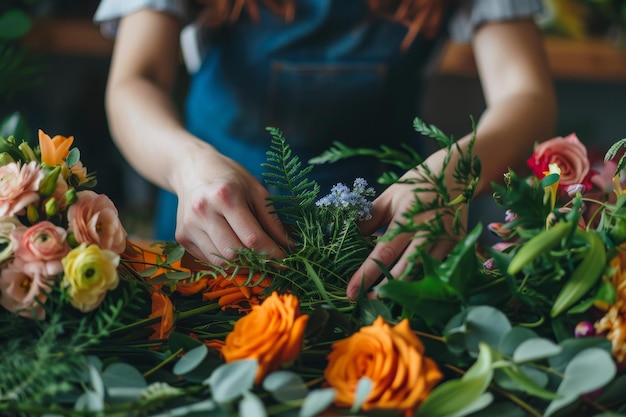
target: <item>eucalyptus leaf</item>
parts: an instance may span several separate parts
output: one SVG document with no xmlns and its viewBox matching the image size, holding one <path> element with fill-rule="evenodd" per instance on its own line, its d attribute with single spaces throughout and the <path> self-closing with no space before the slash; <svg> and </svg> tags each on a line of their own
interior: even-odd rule
<svg viewBox="0 0 626 417">
<path fill-rule="evenodd" d="M 109 393 L 110 393 L 111 388 L 135 388 L 142 389 L 148 386 L 147 382 L 141 373 L 134 367 L 125 363 L 120 362 L 109 365 L 102 374 L 102 378 L 104 385 Z"/>
<path fill-rule="evenodd" d="M 310 392 L 305 399 L 299 413 L 298 417 L 314 417 L 329 407 L 333 402 L 337 394 L 335 388 L 325 388 L 323 389 L 317 389 Z"/>
<path fill-rule="evenodd" d="M 511 328 L 509 332 L 507 332 L 501 340 L 498 349 L 503 355 L 508 356 L 512 356 L 518 346 L 523 342 L 529 339 L 536 338 L 537 334 L 529 328 L 518 326 L 516 326 Z"/>
<path fill-rule="evenodd" d="M 373 387 L 373 381 L 369 378 L 363 377 L 358 380 L 355 392 L 355 397 L 354 402 L 351 408 L 351 412 L 357 412 L 362 406 L 365 402 L 372 391 Z"/>
<path fill-rule="evenodd" d="M 98 395 L 102 398 L 104 398 L 105 393 L 103 380 L 100 374 L 96 368 L 92 366 L 89 366 L 90 379 L 91 385 L 94 391 Z"/>
<path fill-rule="evenodd" d="M 88 391 L 79 397 L 74 406 L 74 409 L 78 411 L 86 411 L 99 412 L 104 410 L 104 398 L 94 391 Z"/>
<path fill-rule="evenodd" d="M 266 376 L 262 382 L 262 386 L 266 391 L 270 392 L 275 399 L 280 402 L 287 402 L 305 398 L 309 391 L 309 390 L 301 377 L 296 373 L 289 371 L 277 371 Z"/>
<path fill-rule="evenodd" d="M 498 347 L 503 337 L 510 331 L 512 327 L 507 317 L 501 311 L 489 306 L 477 306 L 470 309 L 466 317 L 466 323 L 467 329 L 465 341 L 467 350 L 472 356 L 476 356 L 478 352 L 480 343 L 485 343 L 494 348 Z"/>
<path fill-rule="evenodd" d="M 188 373 L 192 371 L 197 367 L 204 361 L 208 354 L 208 349 L 206 345 L 202 344 L 185 353 L 178 361 L 174 366 L 173 370 L 174 374 L 179 375 L 183 375 Z"/>
<path fill-rule="evenodd" d="M 611 352 L 611 343 L 607 338 L 593 337 L 588 337 L 586 338 L 573 338 L 567 339 L 561 342 L 562 352 L 559 354 L 548 359 L 549 366 L 557 372 L 563 373 L 568 364 L 577 354 L 586 349 L 591 348 L 599 348 L 604 350 L 609 353 Z"/>
<path fill-rule="evenodd" d="M 555 412 L 577 400 L 580 395 L 588 393 L 600 388 L 607 384 L 616 375 L 616 367 L 611 354 L 602 349 L 596 348 L 589 348 L 578 353 L 569 363 L 565 369 L 563 380 L 559 386 L 557 392 L 561 396 L 549 404 L 545 412 L 545 416 L 548 417 Z"/>
<path fill-rule="evenodd" d="M 519 364 L 519 363 L 536 361 L 554 356 L 562 352 L 562 347 L 548 339 L 542 338 L 534 338 L 523 341 L 516 349 L 513 354 L 513 361 Z"/>
<path fill-rule="evenodd" d="M 485 392 L 493 377 L 493 353 L 491 348 L 482 342 L 479 346 L 479 352 L 477 360 L 461 378 L 457 379 L 452 379 L 445 382 L 433 389 L 427 398 L 417 411 L 416 417 L 448 417 L 457 413 L 461 413 L 471 404 L 477 401 Z"/>
<path fill-rule="evenodd" d="M 249 359 L 232 362 L 225 364 L 217 368 L 206 381 L 212 390 L 214 400 L 219 403 L 227 403 L 241 396 L 245 392 L 253 388 L 258 368 L 258 361 L 254 359 Z"/>
<path fill-rule="evenodd" d="M 473 414 L 472 417 L 527 417 L 528 415 L 526 412 L 509 401 L 505 402 L 493 403 L 476 414 Z"/>
<path fill-rule="evenodd" d="M 262 401 L 255 395 L 251 392 L 247 391 L 243 393 L 243 397 L 239 404 L 239 412 L 240 416 L 245 416 L 266 417 L 267 413 L 264 405 Z"/>
</svg>

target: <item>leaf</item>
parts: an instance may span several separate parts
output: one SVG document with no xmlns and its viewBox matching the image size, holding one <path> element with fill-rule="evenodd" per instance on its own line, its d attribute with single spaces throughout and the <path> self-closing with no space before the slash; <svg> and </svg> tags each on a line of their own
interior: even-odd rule
<svg viewBox="0 0 626 417">
<path fill-rule="evenodd" d="M 30 18 L 25 12 L 15 9 L 10 9 L 0 16 L 0 39 L 9 40 L 18 39 L 28 33 L 32 25 Z"/>
<path fill-rule="evenodd" d="M 266 376 L 262 382 L 262 386 L 266 391 L 270 392 L 275 399 L 280 402 L 287 402 L 305 398 L 309 392 L 309 390 L 300 376 L 294 372 L 288 371 L 277 371 Z"/>
<path fill-rule="evenodd" d="M 516 349 L 513 354 L 513 361 L 517 363 L 536 361 L 542 359 L 554 356 L 562 352 L 562 348 L 550 340 L 543 338 L 534 338 L 523 341 Z"/>
<path fill-rule="evenodd" d="M 197 367 L 204 361 L 208 354 L 208 349 L 206 345 L 202 344 L 185 353 L 176 363 L 173 368 L 174 374 L 180 376 L 188 373 L 192 371 Z"/>
<path fill-rule="evenodd" d="M 567 365 L 575 356 L 586 349 L 593 348 L 600 348 L 609 353 L 611 352 L 611 343 L 607 338 L 586 337 L 588 338 L 567 339 L 560 343 L 562 349 L 561 353 L 548 359 L 549 364 L 551 368 L 560 373 L 564 372 Z"/>
<path fill-rule="evenodd" d="M 107 392 L 112 388 L 138 388 L 142 389 L 147 387 L 147 383 L 141 373 L 134 367 L 125 363 L 118 362 L 110 365 L 106 368 L 102 375 L 102 379 Z"/>
<path fill-rule="evenodd" d="M 243 393 L 243 398 L 239 404 L 239 415 L 244 416 L 266 417 L 267 415 L 264 404 L 257 396 L 250 392 L 248 391 Z"/>
<path fill-rule="evenodd" d="M 101 375 L 95 367 L 89 366 L 90 379 L 91 385 L 94 391 L 103 399 L 105 394 L 104 386 Z"/>
<path fill-rule="evenodd" d="M 183 352 L 188 352 L 195 348 L 203 345 L 203 343 L 199 340 L 178 332 L 173 332 L 168 339 L 170 351 L 177 352 L 182 349 Z"/>
<path fill-rule="evenodd" d="M 563 380 L 556 391 L 561 397 L 552 401 L 548 406 L 544 415 L 548 417 L 560 409 L 574 402 L 579 396 L 593 391 L 602 387 L 612 380 L 616 373 L 616 367 L 611 354 L 602 349 L 596 348 L 589 348 L 578 353 L 569 363 L 565 369 Z"/>
<path fill-rule="evenodd" d="M 396 302 L 402 306 L 405 310 L 416 314 L 423 319 L 430 325 L 441 324 L 448 321 L 451 317 L 460 307 L 459 297 L 454 289 L 449 285 L 433 277 L 426 277 L 418 281 L 407 281 L 391 280 L 384 284 L 379 289 L 379 295 L 383 298 L 387 298 Z"/>
<path fill-rule="evenodd" d="M 333 388 L 325 388 L 311 391 L 305 399 L 298 416 L 301 417 L 314 417 L 316 416 L 330 406 L 336 397 L 336 390 Z"/>
<path fill-rule="evenodd" d="M 96 392 L 92 391 L 88 391 L 79 397 L 74 406 L 75 410 L 80 411 L 91 411 L 96 412 L 104 410 L 104 399 Z"/>
<path fill-rule="evenodd" d="M 497 379 L 499 385 L 506 389 L 514 389 L 525 392 L 529 394 L 540 398 L 549 400 L 557 398 L 559 396 L 552 391 L 543 388 L 548 384 L 548 378 L 546 374 L 533 368 L 525 367 L 527 368 L 513 366 L 511 367 L 503 367 L 501 370 L 503 375 L 509 378 L 513 384 L 509 383 L 505 383 L 503 379 Z"/>
<path fill-rule="evenodd" d="M 468 278 L 470 271 L 478 271 L 478 263 L 476 253 L 476 243 L 481 235 L 482 231 L 482 227 L 479 223 L 472 231 L 465 236 L 453 249 L 443 262 L 438 265 L 436 269 L 436 273 L 440 279 L 449 284 L 462 298 L 471 282 Z"/>
<path fill-rule="evenodd" d="M 361 377 L 357 383 L 354 402 L 351 408 L 351 412 L 357 412 L 362 406 L 365 402 L 372 391 L 373 387 L 373 381 L 369 378 L 365 377 Z"/>
<path fill-rule="evenodd" d="M 491 348 L 487 345 L 481 342 L 477 360 L 461 378 L 449 380 L 436 387 L 418 409 L 415 417 L 448 417 L 451 415 L 458 415 L 475 403 L 485 392 L 493 377 L 493 371 L 492 367 L 493 357 Z M 472 406 L 472 412 L 479 411 Z M 488 406 L 484 402 L 480 402 L 484 406 Z"/>
<path fill-rule="evenodd" d="M 499 346 L 502 339 L 511 329 L 512 327 L 507 317 L 499 310 L 489 306 L 477 306 L 469 309 L 466 319 L 466 328 L 465 341 L 466 347 L 469 353 L 474 357 L 478 353 L 480 344 L 484 342 L 495 349 Z"/>
<path fill-rule="evenodd" d="M 22 114 L 18 112 L 14 112 L 5 118 L 0 123 L 0 137 L 4 138 L 8 138 L 9 136 L 13 136 L 22 140 L 27 140 L 29 136 L 30 132 L 29 128 L 26 122 L 26 120 Z"/>
<path fill-rule="evenodd" d="M 494 398 L 492 394 L 488 392 L 486 392 L 479 397 L 473 402 L 468 405 L 463 409 L 458 412 L 453 414 L 448 417 L 463 417 L 474 413 L 482 410 L 486 407 L 492 403 Z"/>
<path fill-rule="evenodd" d="M 258 361 L 254 359 L 246 359 L 225 364 L 217 368 L 205 382 L 211 387 L 214 400 L 219 403 L 227 403 L 242 395 L 253 387 L 258 367 Z"/>
<path fill-rule="evenodd" d="M 537 334 L 533 331 L 525 327 L 516 326 L 511 328 L 509 332 L 507 332 L 501 340 L 498 349 L 503 355 L 508 356 L 512 356 L 516 348 L 523 342 L 529 339 L 537 337 Z"/>
</svg>

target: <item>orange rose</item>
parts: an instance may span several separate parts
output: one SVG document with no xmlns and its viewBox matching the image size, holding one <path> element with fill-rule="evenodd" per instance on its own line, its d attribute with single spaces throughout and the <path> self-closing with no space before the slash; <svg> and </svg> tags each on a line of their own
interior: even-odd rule
<svg viewBox="0 0 626 417">
<path fill-rule="evenodd" d="M 379 316 L 372 325 L 363 327 L 358 332 L 347 338 L 333 344 L 325 374 L 326 382 L 338 391 L 334 404 L 341 406 L 353 406 L 358 381 L 365 376 L 373 382 L 372 391 L 362 406 L 362 410 L 383 409 L 403 411 L 408 415 L 412 415 L 421 402 L 425 400 L 431 390 L 441 379 L 442 375 L 434 361 L 424 356 L 424 346 L 411 329 L 407 318 L 392 328 Z"/>
<path fill-rule="evenodd" d="M 246 359 L 258 359 L 259 367 L 255 383 L 260 383 L 265 375 L 280 368 L 284 364 L 293 361 L 299 354 L 303 340 L 303 335 L 308 319 L 308 315 L 301 315 L 298 298 L 290 294 L 279 295 L 275 292 L 260 305 L 252 306 L 252 311 L 247 315 L 241 318 L 236 322 L 232 332 L 226 337 L 225 344 L 221 350 L 222 355 L 227 362 Z"/>
</svg>

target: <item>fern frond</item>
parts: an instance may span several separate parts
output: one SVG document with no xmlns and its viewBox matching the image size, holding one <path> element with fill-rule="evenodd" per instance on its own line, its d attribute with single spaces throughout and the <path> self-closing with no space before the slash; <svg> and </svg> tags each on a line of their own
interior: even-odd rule
<svg viewBox="0 0 626 417">
<path fill-rule="evenodd" d="M 314 167 L 310 165 L 303 168 L 300 159 L 293 154 L 281 131 L 275 128 L 266 128 L 272 136 L 270 148 L 267 152 L 267 162 L 261 165 L 267 170 L 263 174 L 266 183 L 277 188 L 279 194 L 270 196 L 268 200 L 274 211 L 285 224 L 293 224 L 304 212 L 305 207 L 312 206 L 319 192 L 319 185 L 307 178 Z"/>
</svg>

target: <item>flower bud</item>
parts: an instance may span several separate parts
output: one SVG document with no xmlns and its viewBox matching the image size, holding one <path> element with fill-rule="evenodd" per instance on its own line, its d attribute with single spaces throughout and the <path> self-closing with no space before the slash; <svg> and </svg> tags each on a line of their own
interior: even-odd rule
<svg viewBox="0 0 626 417">
<path fill-rule="evenodd" d="M 27 214 L 27 218 L 30 223 L 33 224 L 39 221 L 40 216 L 38 210 L 36 206 L 32 204 L 31 204 L 27 206 L 27 211 L 26 209 Z"/>
<path fill-rule="evenodd" d="M 64 193 L 64 197 L 66 202 L 66 206 L 68 206 L 68 207 L 72 204 L 74 204 L 77 200 L 76 190 L 74 188 L 70 188 Z"/>
<path fill-rule="evenodd" d="M 1 152 L 0 155 L 0 166 L 2 166 L 15 162 L 14 158 L 8 153 L 6 152 Z"/>
<path fill-rule="evenodd" d="M 46 197 L 51 195 L 55 190 L 58 177 L 61 171 L 61 166 L 56 166 L 41 180 L 39 188 L 39 192 L 42 197 Z"/>
<path fill-rule="evenodd" d="M 58 206 L 56 199 L 57 198 L 52 197 L 46 201 L 44 205 L 45 209 L 46 217 L 49 219 L 56 215 L 59 211 Z"/>
<path fill-rule="evenodd" d="M 26 142 L 23 142 L 18 145 L 18 148 L 22 153 L 24 157 L 24 161 L 27 162 L 34 161 L 38 160 L 33 150 L 30 145 Z"/>
<path fill-rule="evenodd" d="M 488 258 L 490 259 L 485 260 L 483 264 L 484 269 L 489 270 L 494 270 L 495 267 L 493 258 Z"/>
<path fill-rule="evenodd" d="M 574 334 L 576 338 L 581 338 L 585 337 L 594 336 L 596 333 L 594 327 L 592 323 L 588 321 L 582 321 L 577 324 L 574 331 Z"/>
<path fill-rule="evenodd" d="M 77 241 L 74 233 L 73 232 L 69 232 L 67 236 L 67 241 L 69 245 L 71 248 L 75 248 L 79 246 L 79 242 Z"/>
<path fill-rule="evenodd" d="M 579 194 L 584 194 L 585 190 L 586 192 L 586 187 L 582 184 L 572 184 L 567 187 L 566 191 L 569 197 L 573 198 L 574 197 Z"/>
</svg>

